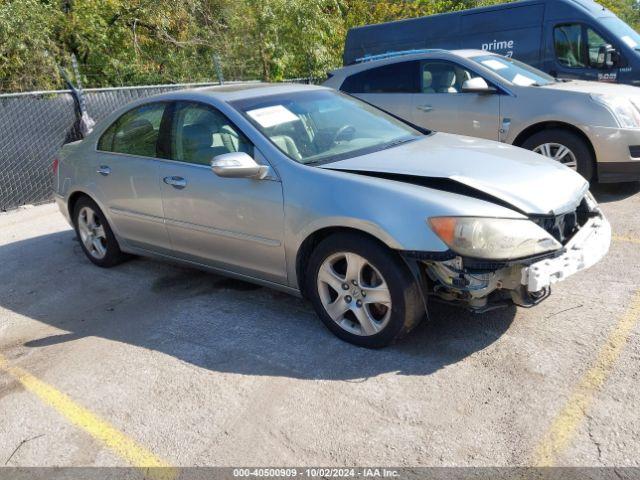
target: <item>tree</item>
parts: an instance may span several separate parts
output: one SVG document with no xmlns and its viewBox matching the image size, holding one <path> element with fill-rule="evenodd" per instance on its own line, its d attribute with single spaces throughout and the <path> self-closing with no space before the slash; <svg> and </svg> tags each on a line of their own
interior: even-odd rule
<svg viewBox="0 0 640 480">
<path fill-rule="evenodd" d="M 220 56 L 225 79 L 261 79 L 271 81 L 295 77 L 323 77 L 328 70 L 340 66 L 344 40 L 349 27 L 434 14 L 505 2 L 510 0 L 107 0 L 0 0 L 0 88 L 4 91 L 58 88 L 64 85 L 57 71 L 57 65 L 67 66 L 72 53 L 78 58 L 85 85 L 89 87 L 182 82 L 211 80 L 215 78 L 213 55 Z M 640 5 L 634 0 L 599 0 L 636 28 L 640 25 Z"/>
</svg>

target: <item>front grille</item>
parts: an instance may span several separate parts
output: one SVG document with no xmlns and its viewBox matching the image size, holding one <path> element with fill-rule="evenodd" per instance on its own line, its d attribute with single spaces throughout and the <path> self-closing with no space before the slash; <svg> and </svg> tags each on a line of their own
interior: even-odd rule
<svg viewBox="0 0 640 480">
<path fill-rule="evenodd" d="M 629 147 L 630 155 L 633 158 L 640 158 L 640 146 L 631 146 Z"/>
<path fill-rule="evenodd" d="M 530 219 L 541 227 L 562 244 L 566 244 L 587 221 L 589 217 L 589 208 L 584 198 L 578 207 L 575 211 L 555 216 L 537 216 Z"/>
</svg>

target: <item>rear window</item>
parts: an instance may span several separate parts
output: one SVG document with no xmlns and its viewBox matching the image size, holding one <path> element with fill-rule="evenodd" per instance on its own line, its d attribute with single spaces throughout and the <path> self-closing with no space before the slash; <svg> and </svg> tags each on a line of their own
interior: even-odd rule
<svg viewBox="0 0 640 480">
<path fill-rule="evenodd" d="M 166 105 L 165 103 L 153 103 L 138 107 L 124 114 L 105 131 L 98 143 L 98 150 L 103 151 L 149 157 L 157 157 L 157 144 L 160 128 Z"/>
<path fill-rule="evenodd" d="M 391 64 L 371 69 L 354 74 L 346 78 L 342 85 L 341 90 L 345 92 L 354 94 L 361 93 L 418 93 L 420 88 L 419 62 L 414 61 Z"/>
</svg>

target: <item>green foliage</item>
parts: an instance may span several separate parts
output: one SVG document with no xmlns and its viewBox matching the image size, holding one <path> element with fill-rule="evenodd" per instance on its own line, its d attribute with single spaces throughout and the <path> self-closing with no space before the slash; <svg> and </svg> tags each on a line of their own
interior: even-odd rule
<svg viewBox="0 0 640 480">
<path fill-rule="evenodd" d="M 0 0 L 0 90 L 7 91 L 58 88 L 63 86 L 56 65 L 68 66 L 71 53 L 78 58 L 85 86 L 110 86 L 211 80 L 215 78 L 214 55 L 220 58 L 225 78 L 278 80 L 295 77 L 321 77 L 330 69 L 339 66 L 346 32 L 353 26 L 445 12 L 504 2 L 508 0 L 106 0 Z M 640 10 L 636 0 L 599 0 L 637 28 L 640 23 Z"/>
<path fill-rule="evenodd" d="M 37 0 L 20 0 L 22 1 L 7 2 L 0 4 L 0 91 L 11 91 L 41 89 L 59 86 L 58 74 L 54 58 L 59 56 L 58 46 L 55 41 L 55 27 L 59 22 L 59 13 L 50 3 Z"/>
</svg>

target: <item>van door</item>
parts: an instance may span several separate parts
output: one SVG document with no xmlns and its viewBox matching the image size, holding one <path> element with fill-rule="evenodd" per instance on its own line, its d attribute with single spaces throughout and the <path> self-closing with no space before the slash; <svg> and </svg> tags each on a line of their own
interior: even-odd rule
<svg viewBox="0 0 640 480">
<path fill-rule="evenodd" d="M 462 93 L 462 87 L 466 80 L 479 76 L 458 63 L 442 60 L 426 60 L 421 62 L 420 70 L 421 82 L 421 92 L 415 95 L 415 99 L 412 118 L 413 123 L 428 129 L 494 140 L 499 140 L 500 95 L 492 94 Z"/>
<path fill-rule="evenodd" d="M 553 50 L 550 55 L 552 59 L 548 67 L 548 73 L 555 77 L 569 79 L 609 82 L 618 82 L 619 64 L 610 68 L 604 65 L 604 53 L 608 45 L 617 46 L 596 29 L 583 23 L 562 23 L 560 24 L 551 24 L 548 30 L 550 37 L 549 44 Z"/>
</svg>

